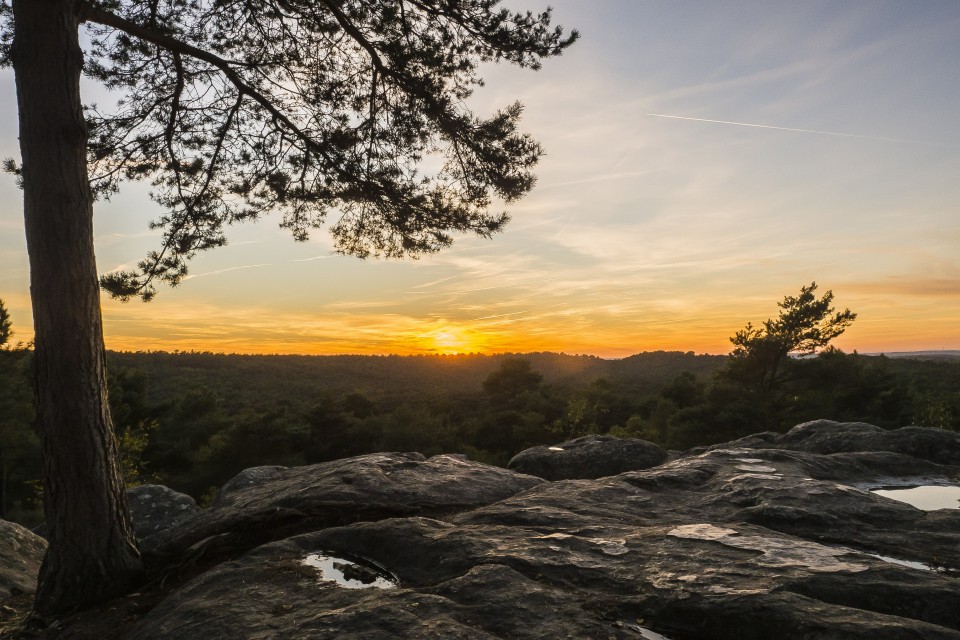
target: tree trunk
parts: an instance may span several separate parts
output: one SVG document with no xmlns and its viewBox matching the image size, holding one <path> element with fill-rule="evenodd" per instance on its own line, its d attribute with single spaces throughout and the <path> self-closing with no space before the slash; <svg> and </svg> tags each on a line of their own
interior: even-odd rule
<svg viewBox="0 0 960 640">
<path fill-rule="evenodd" d="M 7 515 L 7 468 L 5 454 L 0 450 L 0 488 L 0 514 L 0 519 L 6 519 Z"/>
<path fill-rule="evenodd" d="M 78 84 L 82 65 L 76 0 L 14 0 L 14 38 L 12 56 L 19 108 L 25 224 L 31 272 L 31 290 L 35 331 L 35 366 L 38 403 L 37 420 L 41 442 L 46 529 L 49 545 L 40 573 L 36 602 L 37 613 L 50 614 L 100 601 L 129 589 L 142 571 L 130 523 L 123 485 L 116 461 L 116 448 L 107 400 L 105 360 L 99 293 L 93 242 L 93 203 L 86 166 L 87 129 L 82 111 Z"/>
</svg>

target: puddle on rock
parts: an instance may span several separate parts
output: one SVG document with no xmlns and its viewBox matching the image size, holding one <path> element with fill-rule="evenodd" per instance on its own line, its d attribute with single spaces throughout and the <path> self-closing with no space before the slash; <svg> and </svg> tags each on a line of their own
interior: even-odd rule
<svg viewBox="0 0 960 640">
<path fill-rule="evenodd" d="M 736 467 L 737 470 L 746 472 L 750 472 L 772 474 L 776 473 L 777 469 L 774 467 L 766 465 L 752 464 L 741 464 Z"/>
<path fill-rule="evenodd" d="M 670 639 L 663 635 L 641 626 L 638 626 L 636 630 L 640 633 L 641 637 L 647 640 L 668 640 Z"/>
<path fill-rule="evenodd" d="M 547 448 L 550 451 L 563 451 L 565 450 L 561 447 L 552 446 Z"/>
<path fill-rule="evenodd" d="M 617 623 L 617 626 L 629 629 L 637 633 L 645 640 L 670 640 L 668 637 L 653 631 L 634 622 L 623 621 Z"/>
<path fill-rule="evenodd" d="M 885 562 L 907 567 L 917 569 L 929 571 L 934 571 L 935 569 L 929 565 L 920 562 L 905 560 L 879 554 L 867 553 L 866 555 L 879 559 Z"/>
<path fill-rule="evenodd" d="M 908 488 L 875 489 L 871 492 L 881 496 L 906 503 L 922 510 L 932 510 L 952 508 L 960 508 L 960 486 L 946 486 L 924 485 Z"/>
<path fill-rule="evenodd" d="M 782 480 L 782 476 L 776 474 L 754 473 L 742 473 L 731 477 L 727 480 L 731 483 L 734 483 L 742 481 L 746 479 L 765 480 L 775 480 L 777 481 Z"/>
<path fill-rule="evenodd" d="M 392 589 L 398 587 L 396 579 L 381 568 L 323 554 L 309 554 L 303 561 L 303 563 L 317 570 L 321 581 L 334 583 L 338 586 L 348 589 Z"/>
</svg>

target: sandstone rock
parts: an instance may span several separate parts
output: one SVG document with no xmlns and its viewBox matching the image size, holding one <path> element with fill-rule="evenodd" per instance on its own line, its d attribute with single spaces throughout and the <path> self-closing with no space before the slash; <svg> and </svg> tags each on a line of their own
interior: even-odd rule
<svg viewBox="0 0 960 640">
<path fill-rule="evenodd" d="M 192 497 L 175 491 L 163 485 L 147 484 L 131 488 L 126 491 L 136 538 L 141 539 L 181 522 L 197 513 L 200 509 Z"/>
<path fill-rule="evenodd" d="M 221 487 L 211 503 L 211 507 L 226 506 L 233 503 L 233 494 L 248 487 L 260 485 L 281 476 L 288 468 L 281 466 L 260 466 L 246 469 L 237 474 Z"/>
<path fill-rule="evenodd" d="M 276 478 L 236 493 L 232 503 L 180 525 L 180 543 L 203 534 L 233 535 L 236 526 L 275 526 L 262 517 L 269 510 L 295 509 L 315 530 L 264 545 L 209 570 L 173 592 L 129 633 L 129 640 L 341 637 L 386 638 L 645 638 L 651 629 L 673 639 L 960 639 L 960 509 L 925 512 L 865 490 L 889 479 L 906 482 L 920 474 L 943 483 L 957 477 L 958 467 L 887 450 L 825 454 L 779 448 L 726 447 L 611 477 L 546 482 L 446 456 L 426 460 L 414 455 L 367 456 L 310 468 L 283 470 Z M 357 587 L 377 585 L 394 588 L 350 588 L 305 559 L 320 554 Z M 850 434 L 871 434 L 872 430 L 853 425 Z M 330 510 L 341 508 L 339 523 Z"/>
<path fill-rule="evenodd" d="M 470 461 L 458 456 L 442 455 L 426 459 L 420 454 L 389 453 L 368 455 L 298 468 L 275 467 L 267 474 L 258 473 L 257 483 L 240 486 L 233 479 L 228 483 L 216 505 L 179 524 L 147 538 L 140 544 L 144 554 L 163 562 L 206 539 L 204 554 L 215 546 L 232 552 L 297 533 L 355 522 L 400 516 L 448 514 L 495 502 L 541 483 L 541 479 Z"/>
<path fill-rule="evenodd" d="M 914 426 L 888 430 L 864 423 L 844 423 L 827 420 L 817 420 L 797 425 L 783 435 L 767 433 L 752 436 L 730 443 L 712 446 L 707 449 L 738 447 L 753 448 L 778 448 L 824 454 L 873 451 L 898 453 L 941 464 L 960 464 L 960 433 Z"/>
<path fill-rule="evenodd" d="M 510 460 L 507 467 L 516 471 L 550 480 L 579 479 L 591 479 L 615 475 L 628 471 L 645 469 L 661 464 L 669 458 L 669 454 L 656 444 L 637 439 L 623 439 L 601 435 L 588 435 L 552 446 L 537 446 L 520 452 Z"/>
<path fill-rule="evenodd" d="M 886 451 L 908 455 L 921 459 L 944 464 L 960 464 L 960 433 L 920 427 L 905 427 L 893 430 L 884 430 L 874 426 L 861 423 L 840 423 L 824 420 L 797 425 L 782 437 L 779 444 L 785 448 L 820 453 L 875 451 Z"/>
<path fill-rule="evenodd" d="M 0 603 L 17 592 L 24 593 L 33 593 L 36 588 L 37 576 L 47 545 L 44 539 L 18 524 L 0 520 Z"/>
</svg>

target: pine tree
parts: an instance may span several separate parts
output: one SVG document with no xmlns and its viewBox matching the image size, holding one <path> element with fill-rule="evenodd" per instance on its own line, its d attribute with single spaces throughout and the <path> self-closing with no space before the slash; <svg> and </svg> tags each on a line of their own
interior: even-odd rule
<svg viewBox="0 0 960 640">
<path fill-rule="evenodd" d="M 112 296 L 151 298 L 158 281 L 176 285 L 187 274 L 187 261 L 197 252 L 225 244 L 225 226 L 275 212 L 298 240 L 329 220 L 338 251 L 348 255 L 401 257 L 440 250 L 462 231 L 487 236 L 501 230 L 507 219 L 493 204 L 514 201 L 532 188 L 541 146 L 518 130 L 521 105 L 513 104 L 485 119 L 474 116 L 466 105 L 483 63 L 502 61 L 536 69 L 543 58 L 561 53 L 577 36 L 550 26 L 551 13 L 519 13 L 497 8 L 498 0 L 0 0 L 0 58 L 14 68 L 20 117 L 21 163 L 5 163 L 22 180 L 34 319 L 38 417 L 44 459 L 45 515 L 50 548 L 40 574 L 37 611 L 51 613 L 121 593 L 140 578 L 141 568 L 127 512 L 107 398 L 103 337 L 93 239 L 93 199 L 115 193 L 123 179 L 148 180 L 164 213 L 153 224 L 164 231 L 162 246 L 145 258 L 137 271 L 108 275 L 99 282 Z M 123 94 L 117 111 L 109 113 L 81 106 L 80 72 Z M 88 33 L 90 46 L 81 50 L 80 29 Z"/>
<path fill-rule="evenodd" d="M 820 299 L 816 297 L 817 284 L 813 282 L 808 286 L 802 286 L 799 296 L 787 296 L 778 304 L 780 311 L 776 318 L 766 320 L 761 327 L 755 327 L 750 323 L 730 338 L 734 348 L 731 357 L 732 370 L 740 377 L 751 381 L 761 393 L 767 393 L 778 385 L 785 361 L 791 355 L 811 355 L 824 348 L 852 324 L 858 315 L 847 309 L 836 313 L 832 304 L 834 293 L 828 290 Z"/>
</svg>

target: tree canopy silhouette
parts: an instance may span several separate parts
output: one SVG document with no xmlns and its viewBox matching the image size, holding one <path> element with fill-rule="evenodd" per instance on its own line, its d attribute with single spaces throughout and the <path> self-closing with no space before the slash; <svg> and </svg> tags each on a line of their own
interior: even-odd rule
<svg viewBox="0 0 960 640">
<path fill-rule="evenodd" d="M 848 328 L 858 315 L 847 309 L 836 313 L 832 303 L 834 295 L 832 291 L 828 291 L 820 298 L 816 298 L 817 283 L 813 282 L 808 286 L 802 286 L 799 296 L 787 296 L 778 304 L 780 311 L 776 318 L 766 320 L 761 327 L 755 327 L 750 323 L 730 338 L 734 348 L 731 354 L 734 369 L 749 377 L 760 392 L 767 392 L 778 383 L 783 363 L 790 354 L 810 355 L 825 347 Z"/>
<path fill-rule="evenodd" d="M 473 116 L 465 101 L 481 82 L 479 65 L 495 61 L 537 68 L 543 58 L 561 53 L 578 35 L 551 26 L 551 13 L 510 12 L 487 0 L 0 0 L 0 60 L 13 66 L 17 85 L 22 163 L 5 163 L 22 180 L 35 326 L 39 429 L 43 448 L 48 550 L 38 585 L 37 609 L 44 614 L 102 599 L 135 583 L 141 569 L 126 509 L 107 404 L 102 331 L 92 229 L 93 200 L 116 192 L 123 179 L 148 180 L 164 213 L 152 224 L 163 231 L 162 245 L 143 260 L 136 271 L 108 274 L 99 280 L 105 290 L 122 299 L 154 296 L 156 282 L 179 283 L 187 273 L 187 261 L 197 252 L 225 244 L 225 226 L 274 212 L 299 241 L 329 219 L 338 252 L 360 256 L 407 256 L 440 250 L 462 231 L 487 236 L 502 229 L 508 217 L 493 205 L 516 200 L 533 188 L 532 169 L 543 152 L 537 142 L 517 130 L 522 107 L 515 103 L 486 118 Z M 120 92 L 116 110 L 81 105 L 80 72 Z M 89 36 L 81 49 L 80 28 Z"/>
<path fill-rule="evenodd" d="M 2 299 L 0 299 L 0 347 L 2 347 L 8 343 L 10 338 L 13 336 L 12 325 L 12 321 Z"/>
</svg>

